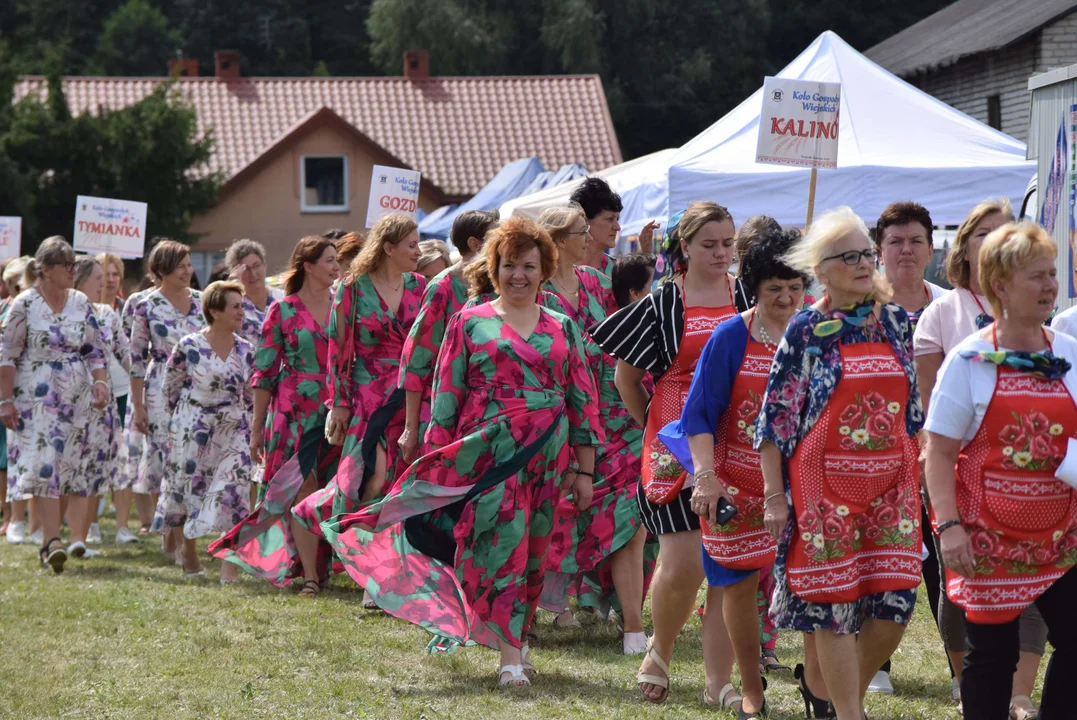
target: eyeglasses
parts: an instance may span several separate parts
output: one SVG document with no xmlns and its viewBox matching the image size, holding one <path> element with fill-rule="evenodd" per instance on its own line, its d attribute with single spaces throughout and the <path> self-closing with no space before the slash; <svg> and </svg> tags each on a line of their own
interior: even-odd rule
<svg viewBox="0 0 1077 720">
<path fill-rule="evenodd" d="M 878 253 L 874 248 L 861 251 L 848 251 L 823 258 L 823 261 L 840 258 L 846 265 L 854 266 L 859 264 L 862 258 L 870 263 L 874 263 L 878 257 Z"/>
<path fill-rule="evenodd" d="M 74 273 L 76 270 L 76 262 L 68 262 L 61 264 L 68 273 Z"/>
<path fill-rule="evenodd" d="M 584 227 L 583 231 L 573 232 L 567 232 L 564 234 L 571 235 L 585 235 L 590 234 L 590 225 Z"/>
</svg>

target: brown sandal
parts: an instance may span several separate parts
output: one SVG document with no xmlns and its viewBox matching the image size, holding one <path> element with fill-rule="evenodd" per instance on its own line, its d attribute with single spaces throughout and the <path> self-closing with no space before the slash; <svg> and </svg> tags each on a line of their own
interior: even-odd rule
<svg viewBox="0 0 1077 720">
<path fill-rule="evenodd" d="M 309 580 L 304 582 L 299 593 L 298 593 L 300 597 L 304 597 L 313 598 L 318 596 L 321 590 L 321 587 L 318 581 L 314 580 Z"/>
</svg>

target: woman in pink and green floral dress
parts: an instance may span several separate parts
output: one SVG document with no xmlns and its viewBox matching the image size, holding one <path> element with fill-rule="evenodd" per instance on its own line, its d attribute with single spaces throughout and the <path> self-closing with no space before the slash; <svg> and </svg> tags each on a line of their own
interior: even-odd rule
<svg viewBox="0 0 1077 720">
<path fill-rule="evenodd" d="M 309 496 L 295 507 L 294 513 L 307 528 L 320 535 L 320 524 L 339 514 L 352 511 L 360 501 L 376 498 L 397 475 L 398 442 L 405 422 L 404 391 L 397 388 L 401 355 L 406 337 L 418 314 L 427 280 L 413 271 L 419 258 L 417 223 L 404 215 L 389 215 L 377 221 L 352 265 L 350 273 L 337 287 L 328 329 L 330 382 L 334 398 L 326 431 L 332 444 L 343 444 L 340 464 L 335 479 L 325 488 Z"/>
<path fill-rule="evenodd" d="M 327 484 L 335 470 L 340 451 L 324 441 L 324 427 L 331 395 L 328 379 L 329 344 L 326 330 L 331 304 L 330 288 L 340 273 L 334 241 L 321 237 L 305 237 L 297 244 L 285 275 L 285 297 L 269 306 L 252 382 L 255 397 L 251 444 L 252 459 L 265 459 L 265 495 L 250 516 L 209 547 L 210 553 L 282 588 L 297 577 L 305 578 L 301 595 L 317 595 L 330 571 L 331 548 L 290 516 L 291 506 Z"/>
<path fill-rule="evenodd" d="M 469 285 L 463 273 L 481 249 L 486 234 L 497 222 L 497 212 L 469 211 L 461 214 L 454 220 L 450 237 L 462 257 L 457 263 L 432 278 L 423 297 L 422 306 L 404 344 L 401 360 L 399 387 L 406 391 L 406 417 L 405 428 L 399 440 L 403 461 L 408 463 L 412 461 L 429 423 L 431 392 L 434 365 L 450 318 L 468 303 Z"/>
<path fill-rule="evenodd" d="M 431 423 L 425 439 L 431 452 L 416 461 L 380 503 L 325 524 L 325 530 L 350 575 L 364 586 L 384 611 L 424 627 L 436 636 L 428 649 L 449 651 L 461 644 L 482 644 L 501 649 L 499 683 L 516 687 L 530 683 L 526 635 L 541 594 L 556 502 L 568 490 L 584 509 L 590 504 L 594 448 L 602 444 L 593 381 L 583 355 L 583 340 L 574 322 L 535 303 L 540 284 L 553 272 L 557 251 L 548 235 L 530 220 L 512 217 L 490 234 L 485 250 L 488 266 L 498 268 L 494 280 L 499 299 L 459 313 L 451 319 L 437 362 Z M 573 451 L 579 466 L 568 472 Z"/>
<path fill-rule="evenodd" d="M 644 547 L 647 534 L 643 527 L 636 497 L 639 483 L 642 430 L 627 411 L 614 384 L 615 361 L 590 340 L 587 330 L 618 310 L 610 278 L 583 264 L 592 241 L 584 212 L 573 205 L 545 209 L 538 221 L 558 246 L 558 268 L 543 287 L 556 298 L 566 314 L 585 332 L 586 355 L 598 392 L 598 407 L 607 442 L 597 451 L 594 498 L 590 507 L 581 512 L 565 499 L 558 506 L 548 564 L 550 571 L 542 606 L 562 613 L 557 620 L 562 625 L 578 625 L 567 606 L 566 588 L 584 607 L 591 607 L 605 617 L 614 603 L 619 608 L 624 632 L 623 649 L 628 654 L 639 654 L 647 648 L 641 609 L 645 592 Z M 648 570 L 653 571 L 657 553 L 652 551 Z"/>
</svg>

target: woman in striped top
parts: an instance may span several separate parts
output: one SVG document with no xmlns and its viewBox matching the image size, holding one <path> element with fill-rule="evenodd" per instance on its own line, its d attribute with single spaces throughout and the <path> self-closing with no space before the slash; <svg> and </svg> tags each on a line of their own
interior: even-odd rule
<svg viewBox="0 0 1077 720">
<path fill-rule="evenodd" d="M 610 316 L 592 330 L 592 336 L 605 352 L 617 358 L 615 383 L 630 413 L 644 428 L 640 506 L 644 524 L 659 540 L 663 561 L 653 580 L 652 609 L 654 636 L 637 678 L 646 700 L 661 703 L 668 697 L 669 665 L 675 639 L 689 615 L 704 576 L 701 558 L 699 517 L 690 507 L 692 481 L 657 437 L 658 430 L 680 416 L 698 357 L 715 326 L 736 314 L 732 289 L 734 278 L 727 272 L 734 256 L 734 222 L 727 209 L 710 202 L 697 202 L 671 220 L 663 248 L 670 278 L 650 296 Z M 713 650 L 726 660 L 723 669 L 709 662 L 708 689 L 716 691 L 729 681 L 732 654 L 718 607 L 704 617 L 704 644 L 708 654 Z M 645 389 L 644 378 L 649 371 L 656 381 L 653 397 Z"/>
</svg>

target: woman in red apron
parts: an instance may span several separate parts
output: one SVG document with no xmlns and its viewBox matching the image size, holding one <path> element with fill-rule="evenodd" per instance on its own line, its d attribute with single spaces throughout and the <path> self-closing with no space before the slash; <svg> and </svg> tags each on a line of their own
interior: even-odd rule
<svg viewBox="0 0 1077 720">
<path fill-rule="evenodd" d="M 755 437 L 765 480 L 765 524 L 779 541 L 771 615 L 778 627 L 805 632 L 805 671 L 800 680 L 808 716 L 826 717 L 833 711 L 816 695 L 830 695 L 839 720 L 860 720 L 867 683 L 899 643 L 914 607 L 921 565 L 920 508 L 916 435 L 923 421 L 912 359 L 912 331 L 905 310 L 888 303 L 888 286 L 875 267 L 876 253 L 863 222 L 846 207 L 821 216 L 786 260 L 794 268 L 811 269 L 827 291 L 822 299 L 794 317 L 773 362 Z"/>
<path fill-rule="evenodd" d="M 1019 650 L 1019 617 L 1033 603 L 1039 608 L 1055 651 L 1048 667 L 1039 716 L 1045 720 L 1073 717 L 1072 702 L 1064 686 L 1077 672 L 1077 626 L 1071 610 L 1077 591 L 1077 574 L 1071 570 L 1077 561 L 1077 480 L 1063 464 L 1071 439 L 1077 435 L 1077 375 L 1071 370 L 1077 358 L 1077 341 L 1042 327 L 1052 311 L 1058 288 L 1054 267 L 1057 246 L 1037 224 L 1008 224 L 989 234 L 980 251 L 979 264 L 981 283 L 997 321 L 963 341 L 944 361 L 933 394 L 928 429 L 927 477 L 950 600 L 964 610 L 967 646 L 960 688 L 966 716 L 993 720 L 1011 715 L 1011 691 Z"/>
<path fill-rule="evenodd" d="M 680 416 L 701 350 L 715 327 L 738 312 L 733 304 L 732 279 L 727 272 L 733 258 L 734 223 L 727 210 L 713 203 L 699 202 L 671 218 L 663 249 L 668 279 L 649 296 L 617 312 L 592 329 L 592 337 L 603 350 L 617 359 L 615 383 L 632 418 L 644 426 L 641 491 L 638 495 L 644 526 L 659 539 L 662 561 L 652 583 L 652 618 L 655 632 L 637 678 L 645 700 L 664 703 L 669 691 L 669 665 L 675 640 L 692 609 L 704 575 L 700 557 L 699 517 L 690 509 L 691 484 L 685 471 L 657 437 L 657 431 Z M 716 612 L 704 618 L 704 646 L 729 661 L 720 672 L 709 662 L 707 685 L 713 697 L 730 679 L 732 657 L 721 614 Z M 655 379 L 654 397 L 645 389 L 644 378 L 649 371 Z"/>
<path fill-rule="evenodd" d="M 802 307 L 804 290 L 811 278 L 780 261 L 801 238 L 798 232 L 771 231 L 755 242 L 741 262 L 741 278 L 751 297 L 757 300 L 755 307 L 718 325 L 705 346 L 680 419 L 660 430 L 659 437 L 696 480 L 690 504 L 700 518 L 703 544 L 702 562 L 708 582 L 707 607 L 721 608 L 741 675 L 743 697 L 738 719 L 761 717 L 766 713 L 763 682 L 757 672 L 760 655 L 757 592 L 761 571 L 770 569 L 776 554 L 776 542 L 764 526 L 764 485 L 757 452 L 752 447 L 756 417 L 760 411 L 774 354 L 791 316 Z M 721 498 L 737 508 L 736 516 L 720 525 L 718 517 Z M 729 698 L 732 685 L 722 691 Z"/>
</svg>

